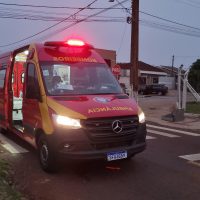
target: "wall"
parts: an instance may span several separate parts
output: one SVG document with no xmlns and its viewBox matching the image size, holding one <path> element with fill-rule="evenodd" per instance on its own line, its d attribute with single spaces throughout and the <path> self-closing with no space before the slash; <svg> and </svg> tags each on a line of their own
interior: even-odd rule
<svg viewBox="0 0 200 200">
<path fill-rule="evenodd" d="M 112 67 L 116 65 L 116 51 L 112 50 L 98 49 L 95 48 L 96 51 L 106 60 L 108 65 L 110 65 L 110 67 Z"/>
<path fill-rule="evenodd" d="M 165 84 L 168 88 L 169 89 L 175 89 L 175 77 L 159 77 L 159 84 Z"/>
</svg>

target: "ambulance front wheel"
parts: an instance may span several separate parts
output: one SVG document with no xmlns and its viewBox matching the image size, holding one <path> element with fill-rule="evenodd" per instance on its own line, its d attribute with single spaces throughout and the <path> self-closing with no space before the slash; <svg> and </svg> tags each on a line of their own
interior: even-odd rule
<svg viewBox="0 0 200 200">
<path fill-rule="evenodd" d="M 7 133 L 7 130 L 3 128 L 0 128 L 0 133 L 5 134 Z"/>
<path fill-rule="evenodd" d="M 57 169 L 57 162 L 56 158 L 55 153 L 50 147 L 45 136 L 46 135 L 41 135 L 38 142 L 38 151 L 39 159 L 41 166 L 43 170 L 49 173 L 55 172 Z"/>
<path fill-rule="evenodd" d="M 134 154 L 131 155 L 130 154 L 126 160 L 128 161 L 132 161 L 130 160 L 136 155 Z"/>
</svg>

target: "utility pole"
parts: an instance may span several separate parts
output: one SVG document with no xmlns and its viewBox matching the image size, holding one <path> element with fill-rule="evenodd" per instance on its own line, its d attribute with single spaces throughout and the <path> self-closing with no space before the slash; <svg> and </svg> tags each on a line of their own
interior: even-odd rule
<svg viewBox="0 0 200 200">
<path fill-rule="evenodd" d="M 182 109 L 182 96 L 181 83 L 182 73 L 183 65 L 181 65 L 178 70 L 178 108 L 179 110 Z"/>
<path fill-rule="evenodd" d="M 171 75 L 173 78 L 174 74 L 174 60 L 175 56 L 173 54 L 172 59 L 172 70 Z"/>
<path fill-rule="evenodd" d="M 131 51 L 130 58 L 131 62 L 130 75 L 130 82 L 132 98 L 134 96 L 136 99 L 137 101 L 138 87 L 138 58 L 139 40 L 139 0 L 132 0 L 132 19 L 131 36 Z"/>
</svg>

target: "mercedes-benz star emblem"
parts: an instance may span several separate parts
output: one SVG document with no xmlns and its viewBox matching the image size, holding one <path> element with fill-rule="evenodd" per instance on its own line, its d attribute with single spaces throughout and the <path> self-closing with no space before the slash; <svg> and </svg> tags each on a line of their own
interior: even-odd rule
<svg viewBox="0 0 200 200">
<path fill-rule="evenodd" d="M 115 133 L 119 133 L 123 130 L 122 127 L 122 122 L 118 120 L 115 120 L 112 124 L 112 129 Z"/>
</svg>

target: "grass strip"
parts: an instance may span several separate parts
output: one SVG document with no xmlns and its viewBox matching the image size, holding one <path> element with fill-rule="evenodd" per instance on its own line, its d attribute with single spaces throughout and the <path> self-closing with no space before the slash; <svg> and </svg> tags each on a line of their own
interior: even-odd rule
<svg viewBox="0 0 200 200">
<path fill-rule="evenodd" d="M 187 102 L 186 108 L 186 112 L 189 113 L 200 114 L 200 102 Z"/>
<path fill-rule="evenodd" d="M 1 159 L 0 162 L 0 200 L 21 200 L 23 199 L 19 192 L 16 191 L 12 184 L 12 182 L 9 177 L 9 167 L 8 163 L 4 160 Z"/>
</svg>

